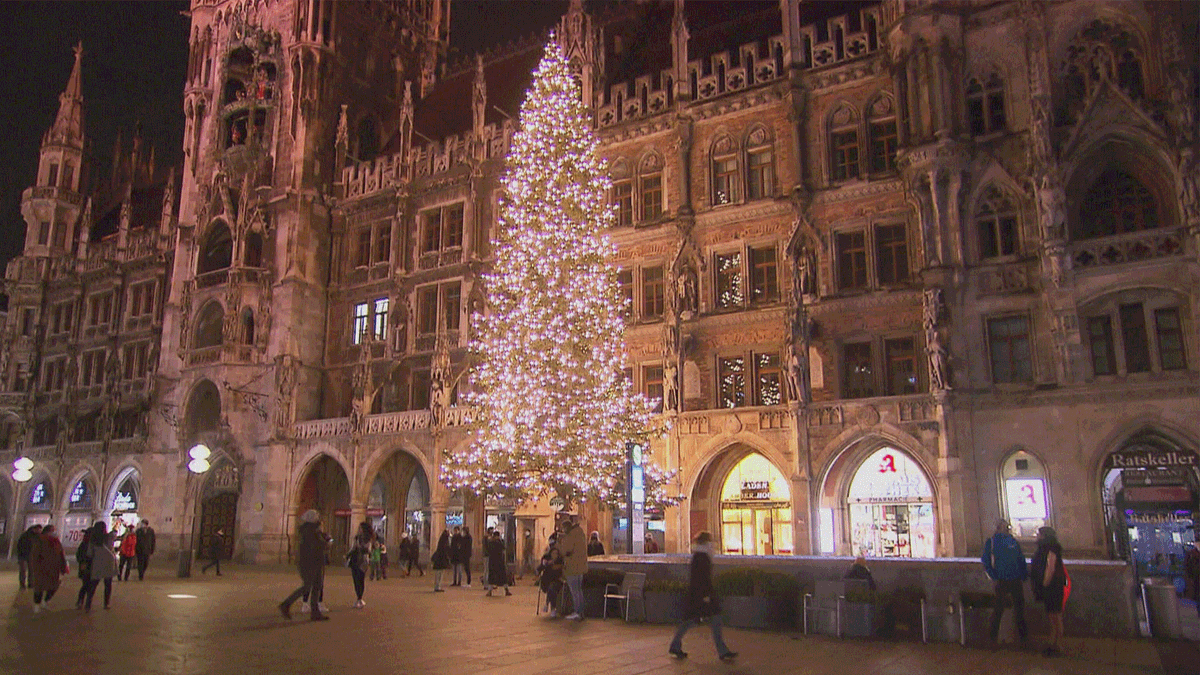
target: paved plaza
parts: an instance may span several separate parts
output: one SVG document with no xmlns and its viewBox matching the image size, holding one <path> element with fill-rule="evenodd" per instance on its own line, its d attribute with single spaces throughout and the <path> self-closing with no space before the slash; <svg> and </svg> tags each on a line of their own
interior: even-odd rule
<svg viewBox="0 0 1200 675">
<path fill-rule="evenodd" d="M 511 597 L 485 597 L 479 586 L 432 593 L 430 576 L 368 582 L 365 609 L 350 609 L 354 599 L 350 577 L 345 569 L 330 569 L 326 598 L 332 620 L 315 623 L 295 614 L 289 623 L 275 609 L 280 599 L 299 584 L 290 568 L 226 566 L 225 575 L 175 579 L 173 560 L 155 559 L 146 582 L 115 583 L 113 609 L 105 611 L 98 597 L 90 614 L 73 609 L 78 579 L 69 577 L 47 613 L 32 614 L 30 591 L 18 592 L 15 570 L 7 564 L 0 573 L 0 598 L 5 616 L 5 639 L 0 640 L 0 673 L 173 674 L 250 674 L 267 673 L 380 675 L 390 673 L 473 674 L 672 674 L 676 673 L 882 675 L 1019 674 L 1140 675 L 1200 672 L 1200 653 L 1191 642 L 1166 643 L 1141 640 L 1067 639 L 1065 657 L 1050 659 L 1009 648 L 985 650 L 894 641 L 840 640 L 794 634 L 727 629 L 726 641 L 741 655 L 733 665 L 717 661 L 706 627 L 689 634 L 684 646 L 691 656 L 684 662 L 673 661 L 665 652 L 673 628 L 594 619 L 579 623 L 534 616 L 535 588 L 521 581 Z"/>
</svg>

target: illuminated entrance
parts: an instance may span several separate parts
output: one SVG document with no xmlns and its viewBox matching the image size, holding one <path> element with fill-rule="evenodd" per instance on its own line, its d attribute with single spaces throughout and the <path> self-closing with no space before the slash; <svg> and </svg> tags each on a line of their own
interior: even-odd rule
<svg viewBox="0 0 1200 675">
<path fill-rule="evenodd" d="M 726 554 L 757 555 L 789 555 L 794 552 L 793 541 L 792 508 L 789 483 L 782 473 L 761 454 L 750 454 L 733 467 L 725 481 L 721 493 L 721 516 L 722 552 Z"/>
<path fill-rule="evenodd" d="M 852 554 L 873 557 L 907 557 L 930 558 L 935 556 L 936 527 L 931 486 L 922 469 L 908 456 L 896 449 L 885 447 L 873 453 L 860 465 L 851 482 L 848 497 L 850 519 Z"/>
</svg>

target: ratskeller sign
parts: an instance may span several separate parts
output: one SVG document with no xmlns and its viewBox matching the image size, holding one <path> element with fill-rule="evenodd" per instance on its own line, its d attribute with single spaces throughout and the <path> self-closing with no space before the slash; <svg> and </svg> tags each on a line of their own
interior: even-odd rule
<svg viewBox="0 0 1200 675">
<path fill-rule="evenodd" d="M 1106 460 L 1105 469 L 1120 468 L 1139 468 L 1194 467 L 1200 465 L 1200 460 L 1195 453 L 1185 450 L 1174 450 L 1166 451 L 1140 446 L 1112 453 Z"/>
</svg>

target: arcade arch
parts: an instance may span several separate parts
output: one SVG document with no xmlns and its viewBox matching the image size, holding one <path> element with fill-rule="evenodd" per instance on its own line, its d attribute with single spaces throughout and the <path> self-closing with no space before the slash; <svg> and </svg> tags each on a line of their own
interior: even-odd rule
<svg viewBox="0 0 1200 675">
<path fill-rule="evenodd" d="M 404 533 L 416 534 L 423 545 L 428 545 L 431 530 L 428 480 L 424 469 L 416 457 L 404 450 L 395 450 L 386 454 L 369 480 L 369 487 L 366 503 L 366 516 L 387 545 L 394 548 Z"/>
<path fill-rule="evenodd" d="M 302 514 L 309 509 L 319 511 L 326 530 L 332 536 L 331 560 L 341 560 L 341 556 L 347 551 L 351 532 L 350 519 L 351 491 L 346 472 L 335 458 L 327 454 L 321 454 L 312 460 L 299 482 L 296 514 Z"/>
<path fill-rule="evenodd" d="M 691 529 L 693 534 L 707 529 L 716 536 L 719 552 L 732 555 L 792 555 L 795 550 L 793 527 L 793 502 L 790 482 L 785 474 L 767 454 L 739 442 L 723 450 L 712 459 L 699 475 L 692 490 L 691 507 Z"/>
</svg>

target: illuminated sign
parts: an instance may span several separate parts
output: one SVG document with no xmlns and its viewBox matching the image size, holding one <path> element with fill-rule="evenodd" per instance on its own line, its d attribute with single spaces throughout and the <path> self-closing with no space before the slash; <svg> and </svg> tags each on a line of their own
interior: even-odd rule
<svg viewBox="0 0 1200 675">
<path fill-rule="evenodd" d="M 118 492 L 114 500 L 113 511 L 136 511 L 137 505 L 136 496 L 131 492 Z"/>
<path fill-rule="evenodd" d="M 769 500 L 771 497 L 771 486 L 769 480 L 749 480 L 742 481 L 741 490 L 741 498 L 744 500 Z"/>
<path fill-rule="evenodd" d="M 1191 466 L 1200 465 L 1197 455 L 1189 451 L 1160 451 L 1142 446 L 1115 452 L 1106 459 L 1105 468 L 1143 468 Z"/>
<path fill-rule="evenodd" d="M 1006 480 L 1006 494 L 1008 506 L 1009 517 L 1014 520 L 1045 520 L 1048 516 L 1048 512 L 1045 497 L 1044 480 L 1033 478 L 1014 478 Z"/>
</svg>

